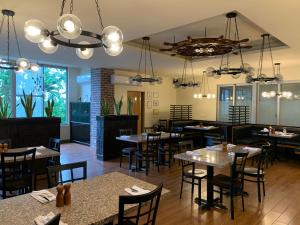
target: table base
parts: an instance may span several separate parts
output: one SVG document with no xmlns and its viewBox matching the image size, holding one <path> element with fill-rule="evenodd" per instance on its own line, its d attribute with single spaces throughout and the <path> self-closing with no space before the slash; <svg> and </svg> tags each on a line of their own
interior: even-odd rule
<svg viewBox="0 0 300 225">
<path fill-rule="evenodd" d="M 227 210 L 227 207 L 225 206 L 221 203 L 220 204 L 220 199 L 218 198 L 214 199 L 213 203 L 212 203 L 210 207 L 207 203 L 207 200 L 203 199 L 195 198 L 195 203 L 196 203 L 204 210 L 210 210 L 211 208 L 223 210 Z"/>
</svg>

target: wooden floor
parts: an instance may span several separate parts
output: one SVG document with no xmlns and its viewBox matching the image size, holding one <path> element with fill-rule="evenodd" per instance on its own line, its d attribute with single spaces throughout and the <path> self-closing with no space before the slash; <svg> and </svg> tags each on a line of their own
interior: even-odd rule
<svg viewBox="0 0 300 225">
<path fill-rule="evenodd" d="M 101 162 L 96 159 L 95 152 L 88 147 L 72 143 L 62 145 L 61 150 L 62 154 L 61 159 L 62 163 L 74 162 L 84 160 L 88 160 L 88 176 L 91 177 L 114 171 L 118 171 L 141 179 L 156 184 L 163 182 L 165 188 L 169 189 L 171 193 L 161 201 L 157 221 L 157 225 L 182 225 L 199 224 L 222 225 L 228 224 L 245 225 L 256 225 L 260 224 L 269 225 L 293 225 L 300 224 L 300 161 L 293 160 L 277 162 L 266 170 L 266 196 L 260 205 L 258 202 L 256 184 L 245 183 L 245 190 L 249 193 L 249 197 L 245 197 L 245 212 L 242 212 L 241 206 L 241 202 L 239 198 L 235 201 L 236 208 L 235 212 L 236 218 L 233 222 L 229 217 L 229 213 L 225 211 L 213 210 L 209 211 L 201 210 L 193 201 L 190 194 L 190 185 L 186 183 L 183 193 L 183 197 L 180 201 L 179 197 L 181 173 L 181 169 L 176 161 L 170 170 L 168 167 L 161 167 L 159 174 L 155 168 L 151 170 L 148 177 L 143 173 L 128 172 L 126 161 L 123 165 L 124 168 L 119 168 L 119 161 L 117 160 L 106 162 Z M 205 190 L 206 184 L 204 180 L 202 187 L 202 196 L 205 196 Z M 228 205 L 227 199 L 223 202 Z M 221 171 L 214 171 L 217 173 Z"/>
</svg>

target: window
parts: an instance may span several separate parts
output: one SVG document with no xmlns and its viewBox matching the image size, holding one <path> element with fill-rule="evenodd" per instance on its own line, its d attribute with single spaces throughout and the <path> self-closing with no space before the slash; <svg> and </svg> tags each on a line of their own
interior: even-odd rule
<svg viewBox="0 0 300 225">
<path fill-rule="evenodd" d="M 67 70 L 66 68 L 58 67 L 60 68 L 55 67 L 45 66 L 44 69 L 44 88 L 45 92 L 44 101 L 47 105 L 47 101 L 53 99 L 55 103 L 54 107 L 53 116 L 56 116 L 61 118 L 62 123 L 67 123 Z"/>
<path fill-rule="evenodd" d="M 233 105 L 233 87 L 231 86 L 223 86 L 225 87 L 220 87 L 219 96 L 219 108 L 218 119 L 219 121 L 228 122 L 229 120 L 229 106 L 232 105 Z"/>
<path fill-rule="evenodd" d="M 54 100 L 54 105 L 53 116 L 60 117 L 63 124 L 67 122 L 67 69 L 62 67 L 46 66 L 40 66 L 39 71 L 33 72 L 29 70 L 23 73 L 16 73 L 16 117 L 25 117 L 26 115 L 22 105 L 21 104 L 20 99 L 23 95 L 23 90 L 27 94 L 33 93 L 33 98 L 36 103 L 33 116 L 36 117 L 40 117 L 45 115 L 45 106 L 48 100 Z"/>
<path fill-rule="evenodd" d="M 9 103 L 9 104 L 11 108 L 11 103 L 12 97 L 11 99 L 12 81 L 12 71 L 10 70 L 4 69 L 0 69 L 0 95 L 5 101 Z"/>
</svg>

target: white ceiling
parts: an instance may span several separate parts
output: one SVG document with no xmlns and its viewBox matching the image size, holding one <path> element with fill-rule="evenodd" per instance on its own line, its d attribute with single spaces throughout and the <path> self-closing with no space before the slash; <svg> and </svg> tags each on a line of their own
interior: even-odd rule
<svg viewBox="0 0 300 225">
<path fill-rule="evenodd" d="M 300 8 L 300 1 L 296 0 L 283 1 L 281 0 L 253 0 L 249 1 L 233 0 L 175 0 L 153 0 L 149 1 L 143 0 L 100 0 L 104 23 L 104 25 L 108 25 L 113 24 L 118 26 L 122 29 L 126 41 L 132 40 L 203 20 L 231 11 L 236 10 L 252 21 L 264 30 L 270 33 L 289 46 L 291 48 L 274 52 L 274 57 L 276 61 L 281 61 L 284 66 L 300 65 L 300 30 L 297 28 L 300 23 L 300 15 L 298 12 Z M 136 70 L 139 53 L 139 49 L 129 46 L 125 46 L 122 54 L 117 57 L 110 57 L 106 55 L 102 49 L 98 49 L 92 59 L 87 61 L 78 59 L 73 49 L 69 49 L 61 47 L 54 55 L 47 55 L 42 53 L 36 45 L 27 41 L 24 37 L 23 32 L 23 27 L 26 20 L 34 18 L 44 21 L 50 29 L 54 29 L 60 8 L 61 0 L 28 0 L 24 1 L 16 0 L 0 0 L 0 9 L 7 8 L 16 11 L 15 21 L 17 26 L 22 51 L 24 56 L 38 61 L 78 67 L 107 67 L 131 70 Z M 86 30 L 99 31 L 99 26 L 94 5 L 94 0 L 74 0 L 74 12 L 82 21 L 83 25 Z M 182 60 L 162 54 L 154 53 L 153 58 L 154 58 L 155 70 L 164 75 L 168 75 L 176 73 L 182 68 Z M 249 55 L 245 55 L 246 61 L 250 61 L 255 67 L 258 59 L 255 54 Z M 3 40 L 2 34 L 0 41 Z"/>
</svg>

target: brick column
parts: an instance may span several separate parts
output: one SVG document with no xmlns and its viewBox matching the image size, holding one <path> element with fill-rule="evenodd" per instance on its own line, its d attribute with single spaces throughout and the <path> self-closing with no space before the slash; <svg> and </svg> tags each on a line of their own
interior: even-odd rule
<svg viewBox="0 0 300 225">
<path fill-rule="evenodd" d="M 114 70 L 113 69 L 101 68 L 92 68 L 91 71 L 91 99 L 90 118 L 91 122 L 90 131 L 90 141 L 91 147 L 96 147 L 97 124 L 96 117 L 97 116 L 101 115 L 101 100 L 104 99 L 109 102 L 110 106 L 110 113 L 113 114 L 114 112 L 113 100 L 114 94 L 114 86 L 111 82 L 111 76 L 114 72 Z"/>
</svg>

